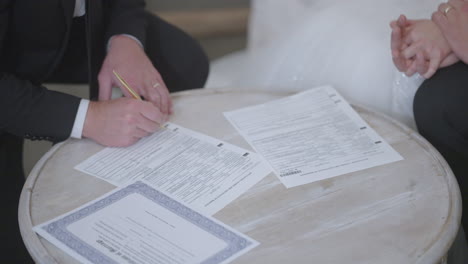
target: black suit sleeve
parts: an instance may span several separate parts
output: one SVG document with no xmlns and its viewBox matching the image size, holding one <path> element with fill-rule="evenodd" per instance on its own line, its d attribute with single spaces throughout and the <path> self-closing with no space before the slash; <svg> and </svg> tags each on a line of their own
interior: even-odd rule
<svg viewBox="0 0 468 264">
<path fill-rule="evenodd" d="M 107 19 L 108 23 L 107 25 L 106 40 L 115 35 L 124 34 L 128 34 L 137 38 L 144 45 L 146 38 L 147 16 L 145 13 L 145 4 L 144 0 L 106 0 L 107 8 L 108 12 Z"/>
<path fill-rule="evenodd" d="M 71 132 L 80 100 L 79 98 L 69 95 L 47 90 L 46 88 L 35 84 L 27 80 L 22 80 L 10 72 L 11 65 L 5 65 L 5 60 L 1 57 L 9 51 L 4 50 L 8 34 L 9 19 L 12 1 L 5 1 L 0 1 L 0 55 L 0 93 L 0 132 L 5 131 L 18 136 L 35 139 L 44 139 L 54 141 L 59 141 L 68 138 Z"/>
<path fill-rule="evenodd" d="M 80 100 L 79 98 L 69 95 L 48 90 L 44 87 L 34 85 L 30 82 L 25 80 L 21 80 L 12 75 L 5 73 L 1 73 L 0 84 L 1 93 L 0 100 L 0 130 L 6 131 L 12 134 L 33 139 L 44 139 L 52 141 L 60 141 L 69 137 L 73 126 Z"/>
</svg>

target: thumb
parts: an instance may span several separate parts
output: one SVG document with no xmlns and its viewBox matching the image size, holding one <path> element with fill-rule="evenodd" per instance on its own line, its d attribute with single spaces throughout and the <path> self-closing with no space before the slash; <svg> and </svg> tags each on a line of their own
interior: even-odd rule
<svg viewBox="0 0 468 264">
<path fill-rule="evenodd" d="M 99 100 L 102 101 L 109 100 L 111 99 L 112 89 L 112 79 L 110 75 L 108 74 L 104 74 L 101 71 L 98 77 L 99 87 Z"/>
<path fill-rule="evenodd" d="M 439 11 L 437 11 L 433 13 L 431 18 L 437 26 L 439 26 L 442 31 L 443 32 L 447 30 L 447 21 L 448 21 L 446 16 L 441 12 Z"/>
</svg>

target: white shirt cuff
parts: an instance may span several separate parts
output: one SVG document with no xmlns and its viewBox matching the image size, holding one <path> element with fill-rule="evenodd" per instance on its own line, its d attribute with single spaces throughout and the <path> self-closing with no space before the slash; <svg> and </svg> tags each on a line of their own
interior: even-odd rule
<svg viewBox="0 0 468 264">
<path fill-rule="evenodd" d="M 79 17 L 85 15 L 86 11 L 86 1 L 84 0 L 76 0 L 75 3 L 75 5 L 73 17 Z"/>
<path fill-rule="evenodd" d="M 76 138 L 80 139 L 82 138 L 82 134 L 87 112 L 89 105 L 89 100 L 85 99 L 81 99 L 76 116 L 72 130 L 71 135 L 72 138 Z"/>
<path fill-rule="evenodd" d="M 119 35 L 115 35 L 110 38 L 109 39 L 109 40 L 107 44 L 107 52 L 110 49 L 111 45 L 111 41 L 113 37 L 118 36 L 125 36 L 132 39 L 138 43 L 143 50 L 144 48 L 144 47 L 140 40 L 133 36 L 134 35 L 125 34 L 121 34 Z"/>
</svg>

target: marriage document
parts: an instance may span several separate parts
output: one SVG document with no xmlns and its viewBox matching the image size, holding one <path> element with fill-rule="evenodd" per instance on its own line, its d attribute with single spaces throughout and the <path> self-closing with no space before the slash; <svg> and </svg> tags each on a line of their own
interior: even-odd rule
<svg viewBox="0 0 468 264">
<path fill-rule="evenodd" d="M 284 185 L 289 188 L 303 184 L 400 160 L 403 158 L 373 130 L 351 107 L 338 93 L 335 89 L 329 86 L 325 86 L 305 91 L 285 98 L 225 113 L 224 115 L 254 149 L 265 158 Z"/>
<path fill-rule="evenodd" d="M 127 148 L 106 148 L 74 167 L 83 172 L 107 181 L 117 186 L 122 186 L 140 180 L 144 180 L 156 188 L 169 194 L 189 205 L 193 208 L 205 214 L 212 215 L 245 192 L 271 172 L 271 168 L 255 153 L 182 127 L 172 123 L 167 123 L 165 128 Z"/>
<path fill-rule="evenodd" d="M 152 264 L 156 263 L 181 264 L 209 263 L 214 264 L 227 263 L 258 245 L 256 241 L 236 231 L 213 218 L 202 214 L 188 207 L 182 203 L 156 190 L 144 182 L 136 182 L 132 184 L 115 190 L 70 212 L 35 227 L 35 231 L 62 250 L 83 263 L 102 264 L 114 264 L 118 263 L 127 264 Z"/>
</svg>

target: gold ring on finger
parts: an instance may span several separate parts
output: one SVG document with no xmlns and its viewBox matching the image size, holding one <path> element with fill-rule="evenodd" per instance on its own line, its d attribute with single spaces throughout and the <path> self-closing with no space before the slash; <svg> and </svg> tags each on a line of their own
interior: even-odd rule
<svg viewBox="0 0 468 264">
<path fill-rule="evenodd" d="M 444 10 L 444 14 L 447 15 L 449 11 L 453 8 L 451 5 L 448 5 Z"/>
</svg>

